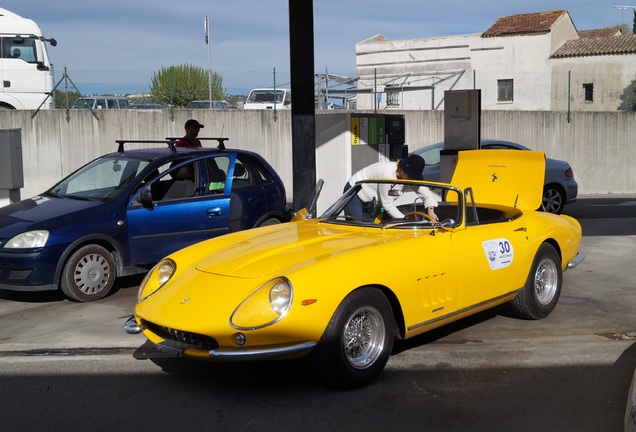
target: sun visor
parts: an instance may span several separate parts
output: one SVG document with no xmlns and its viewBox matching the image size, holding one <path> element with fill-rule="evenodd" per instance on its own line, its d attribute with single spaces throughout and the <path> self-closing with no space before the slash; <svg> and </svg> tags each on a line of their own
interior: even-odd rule
<svg viewBox="0 0 636 432">
<path fill-rule="evenodd" d="M 464 150 L 457 153 L 457 162 L 451 184 L 463 189 L 472 187 L 475 201 L 481 204 L 496 204 L 510 206 L 515 206 L 521 210 L 535 210 L 540 207 L 542 200 L 545 172 L 546 156 L 541 152 L 516 150 Z"/>
</svg>

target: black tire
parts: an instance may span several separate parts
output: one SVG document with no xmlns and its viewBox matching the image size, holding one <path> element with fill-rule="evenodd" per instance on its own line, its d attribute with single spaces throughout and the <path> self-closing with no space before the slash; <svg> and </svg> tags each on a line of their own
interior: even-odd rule
<svg viewBox="0 0 636 432">
<path fill-rule="evenodd" d="M 258 225 L 258 227 L 259 227 L 274 225 L 282 223 L 276 218 L 268 218 Z"/>
<path fill-rule="evenodd" d="M 97 300 L 106 296 L 110 291 L 114 284 L 116 276 L 115 262 L 110 252 L 101 246 L 92 244 L 81 247 L 70 256 L 64 267 L 60 285 L 62 292 L 71 300 L 81 302 L 88 302 Z"/>
<path fill-rule="evenodd" d="M 539 248 L 536 254 L 523 290 L 510 304 L 514 312 L 520 317 L 530 319 L 540 319 L 549 315 L 555 308 L 560 295 L 562 283 L 562 277 L 561 260 L 557 252 L 553 246 L 547 243 L 543 243 Z"/>
<path fill-rule="evenodd" d="M 382 292 L 374 288 L 364 288 L 349 294 L 338 307 L 317 347 L 313 357 L 320 376 L 330 385 L 341 388 L 356 388 L 370 383 L 377 378 L 384 368 L 390 356 L 396 334 L 396 326 L 391 307 L 387 299 Z"/>
<path fill-rule="evenodd" d="M 542 200 L 542 208 L 547 212 L 557 214 L 561 214 L 564 208 L 566 199 L 564 191 L 558 186 L 554 185 L 545 185 Z"/>
</svg>

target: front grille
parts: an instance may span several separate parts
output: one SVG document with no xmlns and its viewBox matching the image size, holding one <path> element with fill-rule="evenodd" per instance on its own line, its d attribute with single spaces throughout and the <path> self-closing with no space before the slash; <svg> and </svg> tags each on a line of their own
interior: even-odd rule
<svg viewBox="0 0 636 432">
<path fill-rule="evenodd" d="M 145 322 L 148 329 L 163 339 L 176 342 L 184 345 L 184 348 L 190 348 L 209 351 L 218 348 L 219 344 L 214 338 L 194 333 L 187 332 L 162 326 L 149 322 Z"/>
</svg>

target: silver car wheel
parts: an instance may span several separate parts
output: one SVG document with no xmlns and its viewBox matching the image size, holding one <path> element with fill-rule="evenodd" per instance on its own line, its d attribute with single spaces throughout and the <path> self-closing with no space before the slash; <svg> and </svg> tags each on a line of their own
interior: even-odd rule
<svg viewBox="0 0 636 432">
<path fill-rule="evenodd" d="M 544 191 L 542 202 L 544 210 L 547 212 L 558 214 L 562 212 L 564 205 L 564 198 L 559 190 L 553 188 L 549 188 Z"/>
<path fill-rule="evenodd" d="M 113 286 L 117 273 L 115 261 L 112 254 L 102 246 L 94 244 L 88 244 L 74 252 L 65 264 L 60 282 L 60 286 L 64 294 L 71 300 L 84 302 L 97 300 L 102 298 L 108 294 Z"/>
<path fill-rule="evenodd" d="M 555 262 L 550 259 L 543 259 L 537 267 L 534 279 L 534 288 L 538 302 L 543 305 L 548 305 L 553 299 L 558 289 L 559 277 Z"/>
<path fill-rule="evenodd" d="M 382 314 L 375 307 L 366 306 L 358 309 L 350 316 L 344 329 L 343 348 L 348 361 L 355 369 L 363 369 L 375 363 L 384 349 L 385 334 L 386 330 Z"/>
<path fill-rule="evenodd" d="M 74 271 L 74 280 L 79 290 L 86 294 L 95 294 L 105 287 L 110 277 L 111 269 L 109 264 L 103 256 L 99 254 L 90 254 L 83 257 L 77 264 Z"/>
</svg>

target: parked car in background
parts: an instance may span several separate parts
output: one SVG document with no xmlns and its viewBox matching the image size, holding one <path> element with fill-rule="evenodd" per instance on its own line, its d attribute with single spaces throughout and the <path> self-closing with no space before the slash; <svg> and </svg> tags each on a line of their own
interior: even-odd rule
<svg viewBox="0 0 636 432">
<path fill-rule="evenodd" d="M 550 158 L 546 158 L 544 190 L 543 194 L 542 207 L 545 211 L 557 214 L 561 213 L 565 205 L 575 202 L 578 192 L 578 185 L 574 177 L 573 170 L 568 162 Z M 436 181 L 440 181 L 440 152 L 444 147 L 444 143 L 440 142 L 419 149 L 412 152 L 423 157 L 426 163 L 425 168 L 423 172 L 425 180 Z M 481 142 L 481 149 L 531 150 L 529 148 L 517 143 L 508 141 L 489 139 L 483 139 Z"/>
<path fill-rule="evenodd" d="M 162 109 L 167 108 L 163 105 L 154 103 L 133 103 L 135 104 L 131 104 L 126 108 L 133 109 Z"/>
<path fill-rule="evenodd" d="M 410 180 L 369 179 L 355 184 L 317 219 L 294 218 L 294 222 L 236 233 L 190 246 L 163 259 L 141 283 L 133 317 L 126 322 L 124 331 L 133 334 L 143 333 L 163 354 L 222 362 L 309 357 L 316 369 L 306 374 L 339 387 L 357 387 L 368 384 L 382 372 L 396 339 L 407 339 L 506 302 L 513 313 L 525 319 L 540 319 L 549 315 L 558 303 L 563 281 L 563 271 L 576 267 L 585 257 L 579 252 L 581 225 L 572 217 L 536 211 L 541 199 L 545 158 L 542 152 L 472 151 L 460 155 L 452 185 Z M 373 199 L 365 209 L 369 218 L 352 217 L 346 212 L 347 204 L 365 187 L 391 200 L 406 217 L 394 219 Z M 441 198 L 435 210 L 441 221 L 430 220 L 418 188 L 432 188 Z M 493 183 L 493 168 L 500 178 Z"/>
<path fill-rule="evenodd" d="M 275 170 L 258 154 L 243 150 L 204 148 L 175 148 L 172 142 L 164 147 L 126 150 L 121 143 L 120 151 L 99 157 L 71 174 L 40 195 L 0 208 L 0 289 L 23 291 L 61 290 L 70 299 L 83 302 L 101 299 L 112 289 L 116 277 L 145 271 L 166 255 L 191 244 L 228 233 L 291 220 L 284 185 Z"/>
<path fill-rule="evenodd" d="M 116 96 L 89 96 L 85 97 L 80 97 L 73 103 L 72 108 L 108 109 L 120 109 L 129 107 L 129 103 L 128 98 Z"/>
<path fill-rule="evenodd" d="M 251 90 L 243 106 L 243 109 L 248 110 L 262 110 L 266 109 L 287 110 L 291 109 L 291 105 L 292 101 L 291 96 L 291 92 L 289 89 L 273 88 L 262 88 Z"/>
<path fill-rule="evenodd" d="M 230 107 L 225 101 L 217 100 L 194 100 L 187 104 L 186 109 L 230 109 Z"/>
</svg>

